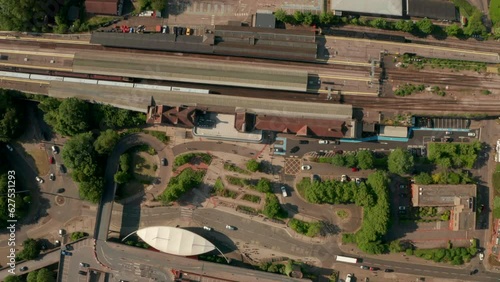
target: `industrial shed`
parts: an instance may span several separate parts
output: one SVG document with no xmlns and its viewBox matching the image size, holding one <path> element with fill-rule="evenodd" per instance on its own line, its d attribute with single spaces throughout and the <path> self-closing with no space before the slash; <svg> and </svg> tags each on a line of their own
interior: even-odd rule
<svg viewBox="0 0 500 282">
<path fill-rule="evenodd" d="M 380 136 L 387 137 L 392 137 L 407 138 L 408 136 L 408 128 L 406 127 L 391 126 L 381 125 L 380 127 L 379 134 Z"/>
<path fill-rule="evenodd" d="M 343 15 L 343 13 L 354 14 L 379 15 L 399 17 L 403 16 L 403 0 L 372 0 L 368 1 L 364 0 L 335 0 L 331 2 L 331 8 L 335 13 L 337 15 Z"/>
<path fill-rule="evenodd" d="M 209 84 L 256 88 L 307 92 L 308 75 L 307 71 L 281 68 L 268 66 L 246 65 L 236 62 L 216 61 L 198 58 L 182 58 L 141 54 L 140 56 L 133 54 L 125 58 L 123 53 L 110 53 L 104 54 L 81 52 L 75 55 L 73 66 L 73 72 L 121 76 L 195 83 Z"/>
<path fill-rule="evenodd" d="M 412 17 L 418 17 L 422 18 L 426 17 L 432 19 L 440 20 L 457 21 L 459 17 L 458 16 L 459 13 L 458 10 L 452 2 L 445 1 L 439 0 L 407 0 L 407 14 Z"/>
</svg>

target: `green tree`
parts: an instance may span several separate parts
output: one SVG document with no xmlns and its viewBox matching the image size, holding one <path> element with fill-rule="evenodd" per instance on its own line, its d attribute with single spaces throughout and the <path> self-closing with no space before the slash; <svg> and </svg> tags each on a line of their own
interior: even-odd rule
<svg viewBox="0 0 500 282">
<path fill-rule="evenodd" d="M 359 168 L 364 169 L 372 169 L 374 166 L 374 156 L 371 150 L 363 150 L 356 153 L 357 164 Z"/>
<path fill-rule="evenodd" d="M 295 21 L 299 24 L 303 23 L 304 19 L 304 13 L 300 11 L 295 11 L 293 15 Z"/>
<path fill-rule="evenodd" d="M 29 238 L 23 242 L 23 251 L 19 252 L 17 257 L 21 260 L 32 260 L 38 257 L 40 253 L 41 249 L 37 241 L 33 239 Z"/>
<path fill-rule="evenodd" d="M 414 177 L 414 180 L 416 184 L 425 185 L 433 184 L 434 180 L 433 182 L 432 176 L 428 173 L 422 172 Z"/>
<path fill-rule="evenodd" d="M 285 265 L 285 271 L 284 271 L 287 276 L 290 276 L 291 272 L 292 274 L 293 268 L 293 262 L 292 260 L 288 260 Z"/>
<path fill-rule="evenodd" d="M 62 101 L 58 109 L 57 123 L 55 128 L 57 132 L 61 133 L 62 135 L 71 136 L 87 131 L 90 128 L 89 123 L 89 107 L 87 103 L 83 101 L 76 98 L 69 98 Z"/>
<path fill-rule="evenodd" d="M 260 166 L 261 164 L 257 161 L 253 159 L 251 159 L 246 163 L 246 167 L 249 171 L 254 172 L 256 172 L 260 170 Z"/>
<path fill-rule="evenodd" d="M 88 133 L 83 133 L 75 136 L 67 141 L 62 151 L 62 157 L 66 165 L 73 170 L 72 176 L 75 181 L 82 182 L 98 174 L 98 168 L 96 158 L 96 153 L 93 145 L 94 139 L 91 133 Z"/>
<path fill-rule="evenodd" d="M 104 155 L 107 155 L 111 153 L 115 146 L 118 142 L 119 141 L 120 137 L 118 133 L 110 129 L 107 130 L 102 132 L 101 132 L 99 136 L 94 143 L 94 147 L 97 153 Z"/>
<path fill-rule="evenodd" d="M 114 176 L 114 181 L 119 184 L 123 184 L 129 182 L 131 178 L 131 175 L 126 171 L 118 171 Z"/>
<path fill-rule="evenodd" d="M 93 203 L 98 203 L 101 198 L 103 190 L 104 190 L 104 182 L 103 178 L 99 177 L 93 177 L 83 182 L 79 183 L 79 193 L 82 198 L 89 201 Z"/>
<path fill-rule="evenodd" d="M 165 8 L 166 1 L 164 0 L 151 0 L 151 8 L 156 11 L 163 11 Z"/>
<path fill-rule="evenodd" d="M 346 157 L 345 159 L 344 155 L 338 154 L 333 157 L 332 158 L 332 164 L 336 166 L 340 166 L 341 167 L 346 166 Z"/>
<path fill-rule="evenodd" d="M 357 161 L 356 154 L 354 153 L 349 153 L 345 155 L 345 159 L 346 163 L 345 165 L 348 167 L 356 167 L 357 165 Z"/>
<path fill-rule="evenodd" d="M 309 26 L 315 24 L 317 22 L 316 15 L 315 15 L 310 12 L 306 12 L 304 15 L 304 19 L 303 22 L 304 24 Z"/>
<path fill-rule="evenodd" d="M 121 155 L 119 160 L 120 166 L 121 171 L 128 172 L 130 172 L 131 168 L 131 164 L 132 160 L 131 156 L 129 153 L 125 153 Z"/>
<path fill-rule="evenodd" d="M 404 250 L 402 246 L 401 247 L 401 242 L 398 240 L 394 240 L 396 241 L 391 241 L 391 243 L 389 245 L 389 249 L 391 253 L 396 253 L 403 252 Z"/>
<path fill-rule="evenodd" d="M 18 276 L 10 275 L 5 278 L 4 282 L 24 282 L 22 278 L 22 276 Z"/>
<path fill-rule="evenodd" d="M 453 25 L 450 25 L 445 28 L 445 32 L 446 32 L 448 36 L 453 36 L 457 37 L 463 34 L 463 30 L 461 29 L 459 25 L 455 24 L 451 24 Z"/>
<path fill-rule="evenodd" d="M 34 271 L 29 272 L 26 279 L 27 282 L 37 282 L 37 278 L 38 270 L 34 270 Z"/>
<path fill-rule="evenodd" d="M 97 125 L 98 124 L 101 129 L 112 128 L 114 129 L 119 128 L 139 126 L 145 123 L 146 118 L 144 114 L 122 109 L 117 108 L 109 105 L 101 104 L 92 104 L 92 115 L 93 123 Z"/>
<path fill-rule="evenodd" d="M 287 22 L 288 14 L 282 9 L 278 9 L 280 10 L 277 10 L 274 14 L 277 20 L 285 23 Z"/>
<path fill-rule="evenodd" d="M 414 166 L 414 157 L 407 151 L 400 148 L 398 148 L 393 151 L 390 154 L 388 158 L 388 168 L 391 173 L 402 175 L 406 174 L 412 171 Z"/>
<path fill-rule="evenodd" d="M 381 29 L 386 29 L 388 28 L 388 24 L 387 21 L 381 18 L 377 18 L 371 21 L 370 20 L 370 25 L 373 27 Z"/>
<path fill-rule="evenodd" d="M 282 211 L 281 206 L 276 195 L 271 193 L 267 193 L 266 195 L 265 204 L 262 213 L 266 216 L 270 218 L 275 218 L 281 215 Z"/>
<path fill-rule="evenodd" d="M 322 12 L 319 17 L 319 22 L 322 24 L 327 25 L 332 24 L 334 23 L 334 19 L 335 17 L 333 13 L 329 11 L 327 12 Z"/>
<path fill-rule="evenodd" d="M 416 24 L 417 27 L 422 33 L 427 34 L 431 34 L 433 31 L 435 26 L 433 25 L 432 21 L 427 18 L 426 18 L 419 20 Z"/>
<path fill-rule="evenodd" d="M 468 19 L 468 23 L 466 27 L 464 29 L 464 33 L 469 36 L 476 34 L 477 35 L 483 35 L 487 33 L 487 32 L 486 28 L 482 22 L 482 15 L 481 11 L 477 10 L 475 10 L 473 14 Z"/>
<path fill-rule="evenodd" d="M 258 182 L 256 186 L 256 188 L 259 192 L 266 193 L 270 193 L 272 190 L 272 185 L 270 180 L 266 178 L 261 178 Z"/>
<path fill-rule="evenodd" d="M 37 282 L 55 282 L 55 280 L 54 273 L 45 268 L 43 268 L 39 270 L 37 274 Z"/>
<path fill-rule="evenodd" d="M 415 27 L 414 23 L 410 20 L 400 20 L 395 23 L 395 28 L 398 30 L 406 32 L 411 32 L 413 31 Z"/>
<path fill-rule="evenodd" d="M 10 94 L 10 90 L 0 89 L 0 141 L 6 142 L 18 136 L 22 131 L 21 119 L 20 119 L 23 115 L 21 108 L 16 105 L 13 100 Z"/>
</svg>

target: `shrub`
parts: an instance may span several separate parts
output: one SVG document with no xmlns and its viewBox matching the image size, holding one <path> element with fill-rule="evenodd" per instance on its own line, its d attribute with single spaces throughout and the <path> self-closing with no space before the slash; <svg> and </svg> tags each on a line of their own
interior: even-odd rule
<svg viewBox="0 0 500 282">
<path fill-rule="evenodd" d="M 251 159 L 246 163 L 246 167 L 249 171 L 254 172 L 256 172 L 260 170 L 260 168 L 261 164 L 257 161 L 253 159 Z"/>
</svg>

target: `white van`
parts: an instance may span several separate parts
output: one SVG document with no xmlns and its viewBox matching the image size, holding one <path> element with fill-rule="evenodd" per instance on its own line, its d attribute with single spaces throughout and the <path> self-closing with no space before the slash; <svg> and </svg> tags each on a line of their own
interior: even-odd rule
<svg viewBox="0 0 500 282">
<path fill-rule="evenodd" d="M 347 274 L 345 281 L 346 282 L 351 282 L 351 281 L 353 274 Z"/>
<path fill-rule="evenodd" d="M 319 140 L 319 142 L 317 143 L 322 144 L 329 144 L 329 141 L 327 140 Z"/>
<path fill-rule="evenodd" d="M 282 186 L 281 189 L 283 197 L 287 197 L 288 196 L 285 186 Z"/>
<path fill-rule="evenodd" d="M 473 132 L 469 132 L 468 135 L 470 137 L 475 137 L 476 135 L 477 134 Z"/>
</svg>

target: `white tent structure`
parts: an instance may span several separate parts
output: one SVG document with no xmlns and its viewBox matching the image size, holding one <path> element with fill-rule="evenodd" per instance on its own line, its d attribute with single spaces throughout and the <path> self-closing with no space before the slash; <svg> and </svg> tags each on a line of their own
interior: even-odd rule
<svg viewBox="0 0 500 282">
<path fill-rule="evenodd" d="M 137 235 L 145 242 L 159 251 L 175 255 L 186 256 L 198 255 L 209 252 L 215 249 L 215 246 L 210 242 L 204 238 L 190 231 L 174 227 L 156 226 L 141 229 L 137 231 Z"/>
</svg>

